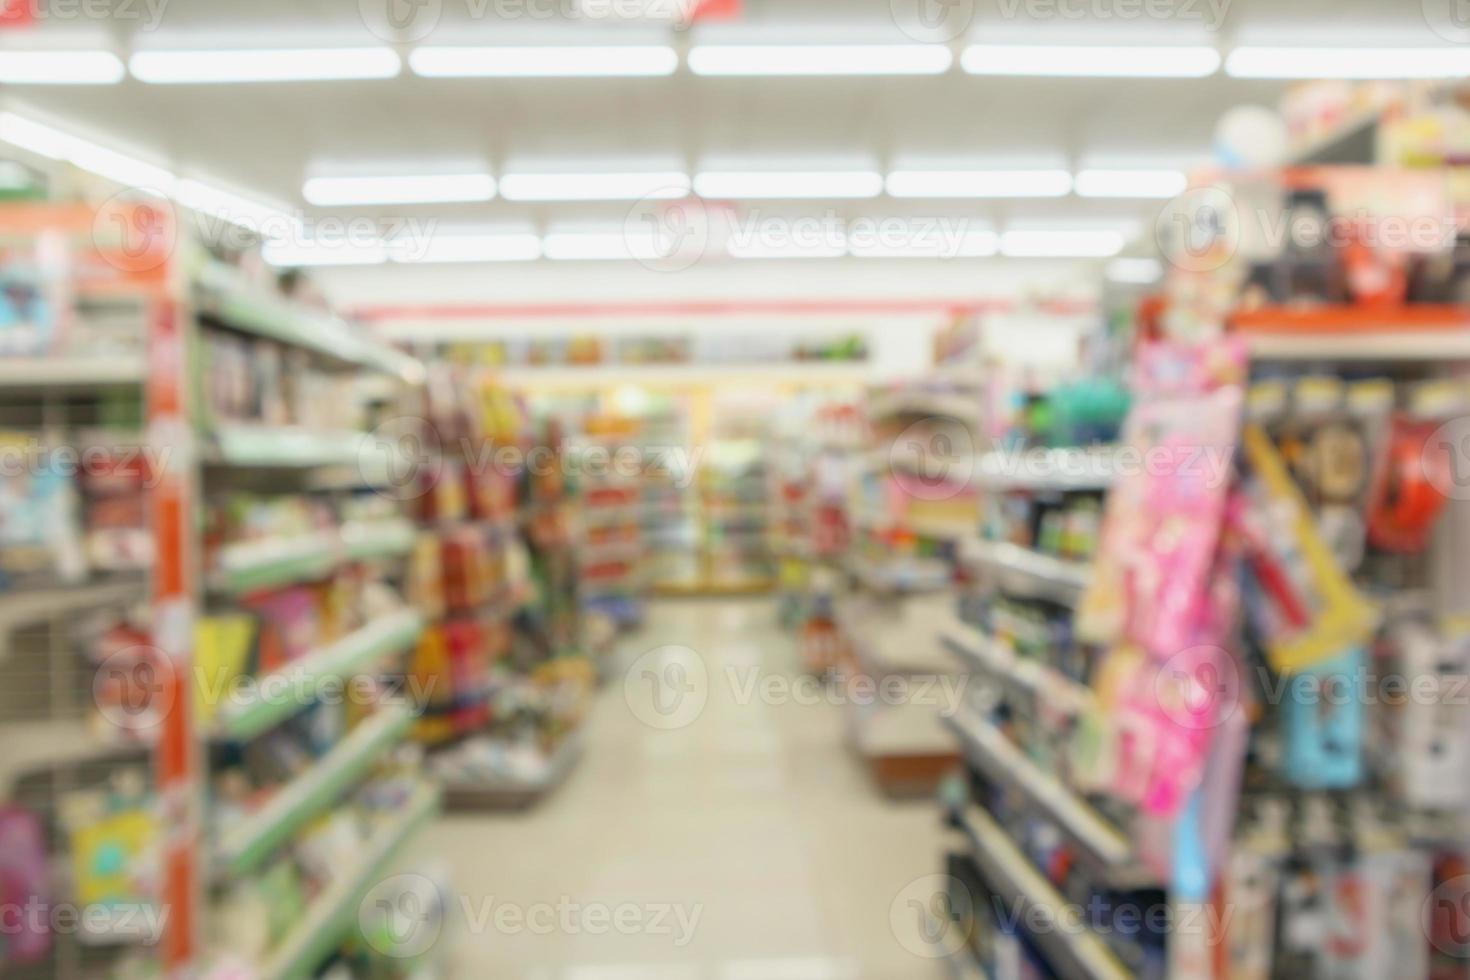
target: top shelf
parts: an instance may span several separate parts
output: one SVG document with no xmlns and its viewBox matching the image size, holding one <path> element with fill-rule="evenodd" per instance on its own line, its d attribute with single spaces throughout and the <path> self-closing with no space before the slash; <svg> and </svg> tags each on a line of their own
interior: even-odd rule
<svg viewBox="0 0 1470 980">
<path fill-rule="evenodd" d="M 1296 309 L 1276 307 L 1236 313 L 1231 318 L 1231 325 L 1247 343 L 1251 356 L 1257 360 L 1350 362 L 1359 361 L 1408 362 L 1470 360 L 1470 313 L 1461 306 L 1422 304 L 1380 309 L 1350 306 L 1331 306 Z"/>
<path fill-rule="evenodd" d="M 339 361 L 388 374 L 410 383 L 420 383 L 424 377 L 424 366 L 416 359 L 361 335 L 359 331 L 338 317 L 304 308 L 284 298 L 267 296 L 247 284 L 229 267 L 216 263 L 205 266 L 194 278 L 193 289 L 197 312 L 216 320 L 232 329 L 299 347 Z"/>
<path fill-rule="evenodd" d="M 83 392 L 106 388 L 121 388 L 141 386 L 146 376 L 145 358 L 140 354 L 109 357 L 83 356 L 46 357 L 42 356 L 0 357 L 0 390 L 13 391 Z"/>
<path fill-rule="evenodd" d="M 1391 331 L 1373 334 L 1256 334 L 1248 336 L 1250 356 L 1257 361 L 1413 362 L 1470 361 L 1470 333 Z"/>
</svg>

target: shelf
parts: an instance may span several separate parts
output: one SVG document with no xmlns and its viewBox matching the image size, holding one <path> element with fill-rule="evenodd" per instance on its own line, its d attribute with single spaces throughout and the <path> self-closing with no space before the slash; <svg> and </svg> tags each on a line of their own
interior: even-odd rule
<svg viewBox="0 0 1470 980">
<path fill-rule="evenodd" d="M 0 723 L 0 745 L 4 745 L 4 752 L 0 754 L 0 800 L 8 799 L 16 783 L 30 774 L 59 769 L 66 769 L 93 762 L 132 760 L 144 762 L 148 759 L 148 746 L 141 744 L 110 743 L 102 740 L 81 720 L 60 720 Z"/>
<path fill-rule="evenodd" d="M 141 355 L 120 355 L 108 358 L 90 357 L 0 357 L 0 392 L 74 392 L 84 392 L 101 388 L 141 386 L 146 378 L 146 359 Z"/>
<path fill-rule="evenodd" d="M 1012 592 L 1050 600 L 1066 605 L 1076 605 L 1090 580 L 1090 569 L 1088 565 L 1047 555 L 1009 543 L 987 541 L 973 538 L 960 542 L 960 556 L 963 561 L 987 568 L 996 575 L 1002 588 Z"/>
<path fill-rule="evenodd" d="M 1114 447 L 994 451 L 987 453 L 979 460 L 978 483 L 990 490 L 1073 491 L 1099 491 L 1108 489 L 1114 483 L 1117 471 Z"/>
<path fill-rule="evenodd" d="M 978 425 L 980 412 L 980 401 L 977 396 L 960 394 L 917 391 L 903 391 L 876 395 L 870 401 L 870 416 L 875 419 L 896 416 L 923 416 L 951 418 L 968 424 L 974 427 Z"/>
<path fill-rule="evenodd" d="M 416 527 L 406 519 L 347 523 L 340 531 L 341 546 L 348 560 L 363 561 L 400 556 L 412 551 L 418 536 Z"/>
<path fill-rule="evenodd" d="M 547 389 L 560 388 L 573 389 L 622 386 L 676 387 L 714 385 L 781 384 L 808 386 L 860 386 L 872 381 L 873 369 L 868 363 L 802 362 L 752 365 L 673 364 L 649 365 L 598 364 L 581 366 L 506 366 L 496 370 L 497 379 L 508 386 Z"/>
<path fill-rule="evenodd" d="M 426 786 L 417 791 L 401 813 L 386 821 L 374 831 L 364 845 L 360 860 L 351 869 L 344 869 L 336 880 L 311 901 L 304 916 L 286 939 L 273 952 L 259 976 L 263 980 L 302 980 L 315 975 L 322 963 L 359 925 L 360 906 L 388 869 L 388 865 L 403 846 L 441 811 L 441 795 L 438 789 Z"/>
<path fill-rule="evenodd" d="M 267 858 L 302 825 L 332 805 L 344 791 L 380 760 L 385 751 L 403 737 L 413 722 L 413 713 L 404 706 L 387 706 L 361 723 L 307 771 L 279 790 L 262 809 L 246 818 L 222 835 L 214 860 L 217 877 L 235 878 L 249 873 Z"/>
<path fill-rule="evenodd" d="M 1331 130 L 1321 134 L 1292 150 L 1289 156 L 1290 166 L 1299 167 L 1335 165 L 1353 165 L 1370 166 L 1377 162 L 1378 136 L 1379 125 L 1385 110 L 1378 107 L 1357 111 Z"/>
<path fill-rule="evenodd" d="M 195 274 L 194 291 L 197 312 L 233 330 L 299 347 L 346 364 L 367 368 L 394 376 L 411 383 L 422 381 L 425 372 L 422 364 L 415 359 L 365 336 L 362 330 L 337 317 L 298 305 L 283 297 L 272 296 L 246 282 L 229 267 L 217 263 L 208 265 Z"/>
<path fill-rule="evenodd" d="M 251 739 L 309 706 L 311 702 L 305 695 L 325 679 L 350 677 L 382 656 L 413 644 L 424 628 L 420 614 L 410 610 L 401 610 L 381 617 L 329 645 L 319 648 L 258 681 L 254 688 L 258 695 L 257 699 L 246 705 L 230 705 L 223 709 L 215 731 L 217 738 L 239 741 Z"/>
<path fill-rule="evenodd" d="M 947 587 L 953 579 L 948 564 L 936 559 L 923 559 L 912 561 L 902 559 L 886 564 L 880 564 L 864 558 L 849 556 L 844 563 L 849 573 L 855 577 L 861 585 L 875 592 L 897 594 L 932 592 Z"/>
<path fill-rule="evenodd" d="M 1381 333 L 1265 333 L 1245 335 L 1250 356 L 1257 361 L 1296 361 L 1400 363 L 1470 361 L 1470 332 L 1388 330 Z"/>
<path fill-rule="evenodd" d="M 984 810 L 972 805 L 955 818 L 974 844 L 976 860 L 990 886 L 1013 912 L 1024 913 L 1028 938 L 1047 955 L 1060 976 L 1084 978 L 1088 980 L 1132 980 L 1132 976 L 1102 940 L 1088 928 L 1085 918 L 1078 914 L 1077 907 L 1069 904 Z M 1024 908 L 1014 908 L 1012 902 L 1019 902 Z"/>
<path fill-rule="evenodd" d="M 206 458 L 220 465 L 239 467 L 313 468 L 333 466 L 367 466 L 387 462 L 387 446 L 372 446 L 364 433 L 349 431 L 317 431 L 296 427 L 273 427 L 242 424 L 230 424 L 218 427 L 213 431 L 214 451 Z"/>
<path fill-rule="evenodd" d="M 54 616 L 66 616 L 78 612 L 106 606 L 139 601 L 146 597 L 148 589 L 146 581 L 140 576 L 120 579 L 35 589 L 21 589 L 0 594 L 0 638 L 17 627 L 45 620 Z"/>
<path fill-rule="evenodd" d="M 564 737 L 548 758 L 543 772 L 534 778 L 506 777 L 486 780 L 446 779 L 444 783 L 446 806 L 451 809 L 521 809 L 537 801 L 563 784 L 581 759 L 583 752 L 583 738 L 575 732 Z"/>
<path fill-rule="evenodd" d="M 944 722 L 960 736 L 968 757 L 993 780 L 1003 785 L 1017 787 L 1034 806 L 1051 818 L 1113 885 L 1149 883 L 1151 877 L 1134 858 L 1132 845 L 1127 837 L 1055 776 L 1041 768 L 991 724 L 970 709 L 962 709 Z"/>
<path fill-rule="evenodd" d="M 416 532 L 409 522 L 397 520 L 348 525 L 339 530 L 328 530 L 287 538 L 260 540 L 227 545 L 221 549 L 218 571 L 210 577 L 210 590 L 225 595 L 236 595 L 324 578 L 343 563 L 402 555 L 412 550 Z"/>
<path fill-rule="evenodd" d="M 222 594 L 233 595 L 324 578 L 338 565 L 336 550 L 340 538 L 333 532 L 325 531 L 291 538 L 245 542 L 225 546 L 220 550 L 218 572 L 210 576 L 209 589 Z"/>
<path fill-rule="evenodd" d="M 1038 662 L 1020 657 L 975 626 L 954 618 L 940 624 L 938 635 L 946 647 L 968 664 L 989 676 L 1000 679 L 1039 703 L 1049 703 L 1070 714 L 1078 713 L 1093 703 L 1094 697 L 1091 689 Z"/>
</svg>

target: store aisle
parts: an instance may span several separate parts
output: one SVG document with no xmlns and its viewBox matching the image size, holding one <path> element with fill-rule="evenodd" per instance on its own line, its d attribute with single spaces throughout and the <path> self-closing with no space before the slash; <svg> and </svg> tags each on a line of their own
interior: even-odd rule
<svg viewBox="0 0 1470 980">
<path fill-rule="evenodd" d="M 646 627 L 623 642 L 618 663 L 635 667 L 631 701 L 621 673 L 602 690 L 586 732 L 587 756 L 564 790 L 528 815 L 450 815 L 423 837 L 418 852 L 450 862 L 464 921 L 450 934 L 452 977 L 541 980 L 818 980 L 941 976 L 941 967 L 905 949 L 889 920 L 908 913 L 904 886 L 942 869 L 939 807 L 927 802 L 895 803 L 882 800 L 844 747 L 842 707 L 786 697 L 771 679 L 797 677 L 794 639 L 777 628 L 773 604 L 756 599 L 652 603 Z M 708 700 L 688 726 L 662 731 L 639 719 L 650 717 L 640 692 L 647 651 L 668 644 L 689 647 L 707 667 Z M 686 673 L 674 675 L 697 700 L 703 688 Z"/>
</svg>

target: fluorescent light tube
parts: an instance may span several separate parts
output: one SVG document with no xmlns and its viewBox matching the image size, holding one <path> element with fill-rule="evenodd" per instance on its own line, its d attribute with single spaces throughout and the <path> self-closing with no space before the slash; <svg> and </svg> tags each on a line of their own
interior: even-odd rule
<svg viewBox="0 0 1470 980">
<path fill-rule="evenodd" d="M 163 168 L 11 113 L 0 113 L 0 140 L 41 156 L 70 163 L 79 168 L 121 184 L 160 194 L 172 194 L 176 178 L 172 173 Z"/>
<path fill-rule="evenodd" d="M 1076 175 L 1075 184 L 1077 194 L 1084 197 L 1121 198 L 1171 198 L 1184 191 L 1188 183 L 1186 175 L 1178 170 L 1156 169 L 1084 169 Z"/>
<path fill-rule="evenodd" d="M 1206 77 L 1218 70 L 1221 59 L 1215 48 L 1200 46 L 1051 46 L 971 45 L 961 55 L 962 68 L 968 73 L 978 75 L 1110 77 Z"/>
<path fill-rule="evenodd" d="M 500 194 L 507 200 L 519 201 L 633 200 L 647 198 L 677 199 L 689 194 L 691 183 L 688 174 L 669 172 L 640 173 L 566 174 L 505 174 L 499 181 Z"/>
<path fill-rule="evenodd" d="M 554 260 L 607 260 L 656 259 L 661 257 L 651 236 L 631 236 L 619 231 L 604 232 L 554 232 L 546 234 L 542 240 L 542 250 L 545 257 Z"/>
<path fill-rule="evenodd" d="M 427 77 L 610 77 L 665 76 L 673 74 L 678 65 L 678 56 L 673 48 L 661 45 L 622 46 L 466 47 L 420 47 L 409 53 L 409 65 L 416 74 Z"/>
<path fill-rule="evenodd" d="M 126 76 L 122 60 L 110 51 L 82 50 L 0 49 L 0 83 L 9 84 L 61 85 L 116 84 Z"/>
<path fill-rule="evenodd" d="M 739 198 L 762 199 L 814 199 L 869 198 L 878 196 L 883 190 L 883 178 L 879 173 L 863 171 L 837 172 L 711 172 L 696 174 L 693 187 L 699 196 L 716 199 Z"/>
<path fill-rule="evenodd" d="M 697 45 L 690 50 L 688 57 L 689 67 L 694 74 L 708 76 L 842 76 L 865 75 L 930 75 L 943 73 L 951 67 L 954 58 L 947 46 L 936 44 L 871 44 L 867 45 Z"/>
<path fill-rule="evenodd" d="M 262 256 L 267 263 L 275 267 L 348 266 L 384 264 L 389 258 L 388 249 L 382 244 L 359 244 L 344 239 L 337 241 L 273 241 L 265 243 L 262 249 Z"/>
<path fill-rule="evenodd" d="M 203 84 L 382 79 L 395 77 L 401 72 L 401 60 L 396 52 L 386 47 L 354 48 L 253 50 L 143 51 L 134 54 L 129 61 L 130 72 L 141 81 L 153 84 Z"/>
<path fill-rule="evenodd" d="M 260 202 L 198 180 L 186 178 L 179 180 L 173 196 L 180 206 L 256 231 L 268 237 L 278 237 L 283 234 L 297 233 L 300 227 L 299 218 L 282 208 Z"/>
<path fill-rule="evenodd" d="M 1123 236 L 1116 231 L 1096 230 L 1010 230 L 1001 235 L 1000 248 L 1002 254 L 1011 257 L 1108 257 L 1116 254 L 1124 245 Z"/>
<path fill-rule="evenodd" d="M 1462 46 L 1430 48 L 1329 48 L 1244 46 L 1233 49 L 1226 61 L 1226 72 L 1233 77 L 1271 79 L 1430 79 L 1470 76 L 1470 50 Z"/>
<path fill-rule="evenodd" d="M 762 241 L 759 237 L 749 241 L 729 240 L 726 247 L 727 255 L 737 259 L 784 259 L 839 258 L 847 255 L 847 246 L 844 236 L 835 228 L 824 233 L 818 241 Z"/>
<path fill-rule="evenodd" d="M 866 236 L 849 235 L 849 254 L 861 258 L 910 258 L 939 259 L 994 256 L 998 249 L 999 236 L 991 230 L 965 231 L 952 238 L 944 235 L 940 229 L 932 232 L 919 231 L 917 227 L 912 241 L 899 243 L 869 240 Z"/>
<path fill-rule="evenodd" d="M 885 183 L 890 196 L 912 198 L 995 198 L 1018 197 L 1064 197 L 1072 188 L 1072 177 L 1066 170 L 1034 170 L 918 171 L 895 171 L 889 174 Z"/>
<path fill-rule="evenodd" d="M 394 261 L 408 263 L 469 263 L 536 260 L 542 256 L 541 238 L 533 233 L 490 233 L 484 234 L 432 235 L 418 251 L 412 250 L 411 243 L 393 242 L 392 257 Z"/>
<path fill-rule="evenodd" d="M 1150 284 L 1159 280 L 1163 274 L 1162 265 L 1158 259 L 1143 257 L 1120 257 L 1112 260 L 1106 267 L 1105 276 L 1112 281 L 1131 284 Z"/>
<path fill-rule="evenodd" d="M 312 178 L 303 185 L 303 195 L 309 203 L 318 206 L 376 205 L 479 202 L 491 200 L 495 196 L 496 184 L 489 174 L 447 174 L 437 175 Z"/>
</svg>

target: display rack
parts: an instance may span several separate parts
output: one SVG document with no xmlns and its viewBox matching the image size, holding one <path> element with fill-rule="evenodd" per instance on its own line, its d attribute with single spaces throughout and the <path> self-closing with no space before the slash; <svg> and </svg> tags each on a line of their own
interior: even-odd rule
<svg viewBox="0 0 1470 980">
<path fill-rule="evenodd" d="M 123 229 L 145 225 L 118 222 L 118 241 L 105 236 L 112 227 L 87 206 L 0 204 L 7 243 L 39 235 L 63 244 L 72 263 L 88 268 L 88 289 L 137 303 L 139 356 L 0 358 L 0 391 L 8 405 L 37 404 L 44 423 L 58 432 L 72 410 L 92 425 L 88 399 L 134 396 L 142 405 L 144 445 L 158 465 L 147 491 L 148 583 L 128 577 L 12 590 L 0 595 L 7 651 L 49 634 L 53 689 L 75 682 L 92 689 L 85 671 L 61 677 L 77 616 L 150 598 L 151 639 L 157 683 L 143 694 L 158 724 L 132 745 L 109 745 L 80 734 L 87 713 L 111 739 L 125 737 L 72 690 L 46 707 L 71 714 L 34 724 L 0 726 L 4 740 L 38 743 L 34 765 L 17 760 L 6 793 L 33 774 L 53 776 L 52 795 L 69 785 L 97 785 L 119 758 L 151 758 L 159 833 L 156 902 L 170 910 L 156 951 L 165 976 L 197 976 L 214 953 L 204 939 L 213 910 L 208 893 L 258 865 L 307 821 L 333 806 L 407 730 L 410 717 L 403 708 L 383 708 L 277 791 L 267 805 L 218 834 L 206 830 L 210 746 L 246 744 L 306 707 L 302 700 L 317 681 L 375 671 L 385 658 L 411 645 L 421 624 L 413 613 L 388 614 L 282 668 L 286 694 L 218 705 L 218 722 L 205 726 L 195 711 L 195 627 L 205 602 L 226 607 L 242 596 L 322 578 L 345 565 L 394 559 L 411 543 L 405 525 L 351 525 L 303 537 L 226 546 L 213 569 L 203 571 L 199 533 L 211 494 L 235 485 L 310 488 L 309 475 L 330 465 L 344 471 L 350 483 L 370 481 L 385 457 L 363 432 L 327 432 L 265 424 L 245 426 L 213 423 L 198 398 L 202 328 L 277 342 L 334 372 L 379 372 L 408 385 L 423 380 L 418 362 L 369 340 L 340 321 L 297 306 L 204 257 L 183 221 L 156 241 L 170 247 L 137 251 Z M 376 833 L 367 849 L 374 865 L 335 877 L 288 939 L 255 967 L 262 978 L 310 976 L 355 926 L 355 898 L 370 884 L 369 877 L 437 808 L 437 795 L 426 788 Z M 173 216 L 148 204 L 122 205 L 108 203 L 123 218 L 170 222 Z M 63 941 L 57 949 L 59 976 L 77 971 L 79 955 Z M 34 621 L 49 622 L 46 635 L 31 630 Z"/>
</svg>

